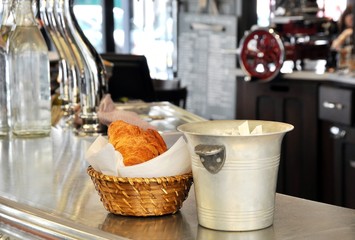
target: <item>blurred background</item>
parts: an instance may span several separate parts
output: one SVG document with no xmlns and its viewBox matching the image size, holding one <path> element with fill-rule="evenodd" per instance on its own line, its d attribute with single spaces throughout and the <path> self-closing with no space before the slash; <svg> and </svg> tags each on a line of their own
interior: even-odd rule
<svg viewBox="0 0 355 240">
<path fill-rule="evenodd" d="M 88 38 L 99 53 L 109 52 L 126 53 L 145 55 L 148 61 L 151 75 L 153 78 L 164 79 L 172 79 L 176 70 L 177 52 L 176 46 L 177 40 L 177 27 L 176 23 L 179 1 L 175 0 L 116 0 L 112 1 L 94 0 L 76 0 L 74 10 L 80 25 Z M 317 14 L 320 17 L 326 17 L 337 21 L 347 5 L 347 0 L 317 0 L 317 4 L 320 10 Z M 270 22 L 270 1 L 260 0 L 256 0 L 257 10 L 257 24 L 260 26 L 269 26 Z M 284 5 L 292 5 L 295 1 L 288 1 L 282 0 L 277 4 L 282 6 L 281 2 L 285 2 Z"/>
</svg>

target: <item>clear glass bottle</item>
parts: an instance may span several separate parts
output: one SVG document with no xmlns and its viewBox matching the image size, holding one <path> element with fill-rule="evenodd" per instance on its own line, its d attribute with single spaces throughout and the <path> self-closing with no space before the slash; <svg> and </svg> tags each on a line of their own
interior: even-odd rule
<svg viewBox="0 0 355 240">
<path fill-rule="evenodd" d="M 13 15 L 11 11 L 12 1 L 10 0 L 2 0 L 2 9 L 0 29 L 0 136 L 4 136 L 8 134 L 9 129 L 8 118 L 8 90 L 7 81 L 9 74 L 9 70 L 7 58 L 8 49 L 7 46 L 7 40 L 12 28 L 14 23 L 13 19 Z"/>
<path fill-rule="evenodd" d="M 16 26 L 9 39 L 9 57 L 10 75 L 9 79 L 10 91 L 11 121 L 11 127 L 13 134 L 20 136 L 34 136 L 49 135 L 51 127 L 51 112 L 50 89 L 50 73 L 48 53 L 48 48 L 42 35 L 39 29 L 32 10 L 32 0 L 18 0 L 16 5 L 15 12 Z"/>
<path fill-rule="evenodd" d="M 2 39 L 0 40 L 1 46 L 5 46 L 7 51 L 7 49 L 8 45 L 6 44 L 9 36 L 11 32 L 14 27 L 14 16 L 13 9 L 15 5 L 15 0 L 2 0 L 2 11 L 0 32 L 1 32 Z"/>
<path fill-rule="evenodd" d="M 57 0 L 40 0 L 40 16 L 44 23 L 44 27 L 50 37 L 59 56 L 58 72 L 59 71 L 57 80 L 60 85 L 59 87 L 60 99 L 62 103 L 62 108 L 66 117 L 66 124 L 71 125 L 74 117 L 75 111 L 80 106 L 79 97 L 79 89 L 78 81 L 80 78 L 80 69 L 79 64 L 71 50 L 71 44 L 66 27 L 62 9 L 57 7 L 59 4 Z"/>
</svg>

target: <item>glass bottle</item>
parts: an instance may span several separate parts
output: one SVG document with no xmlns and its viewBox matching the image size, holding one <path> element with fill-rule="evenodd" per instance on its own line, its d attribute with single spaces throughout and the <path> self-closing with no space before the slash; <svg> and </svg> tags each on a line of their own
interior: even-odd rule
<svg viewBox="0 0 355 240">
<path fill-rule="evenodd" d="M 15 4 L 14 2 L 16 2 L 13 0 L 2 0 L 2 7 L 1 26 L 1 33 L 2 39 L 1 43 L 3 44 L 4 43 L 6 47 L 6 51 L 7 49 L 7 40 L 10 34 L 10 33 L 14 27 L 14 14 L 13 12 Z"/>
<path fill-rule="evenodd" d="M 16 5 L 15 12 L 16 26 L 9 40 L 9 57 L 10 75 L 9 79 L 10 91 L 11 121 L 11 127 L 13 134 L 20 136 L 34 136 L 49 135 L 51 127 L 51 109 L 50 86 L 50 73 L 48 53 L 48 48 L 44 39 L 39 29 L 32 10 L 32 0 L 18 0 Z"/>
<path fill-rule="evenodd" d="M 67 41 L 66 37 L 67 35 L 64 31 L 61 25 L 62 21 L 61 16 L 57 16 L 56 11 L 56 5 L 55 0 L 40 0 L 40 16 L 44 23 L 44 27 L 53 42 L 59 56 L 58 67 L 59 72 L 57 81 L 60 83 L 60 98 L 62 102 L 62 107 L 66 116 L 68 117 L 68 123 L 72 120 L 70 115 L 74 114 L 75 110 L 79 105 L 79 93 L 78 88 L 79 70 L 78 64 L 73 55 L 70 48 L 70 42 Z"/>
<path fill-rule="evenodd" d="M 12 28 L 14 23 L 13 19 L 13 15 L 11 11 L 12 1 L 8 0 L 2 0 L 2 12 L 0 30 L 0 136 L 4 136 L 8 134 L 9 129 L 8 118 L 8 92 L 7 81 L 9 74 L 9 70 L 7 56 L 8 51 L 7 44 L 7 40 Z"/>
</svg>

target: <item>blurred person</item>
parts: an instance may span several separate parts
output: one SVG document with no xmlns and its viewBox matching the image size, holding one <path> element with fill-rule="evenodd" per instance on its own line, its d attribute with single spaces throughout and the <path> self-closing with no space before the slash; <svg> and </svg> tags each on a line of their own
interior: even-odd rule
<svg viewBox="0 0 355 240">
<path fill-rule="evenodd" d="M 353 41 L 352 39 L 353 31 L 353 14 L 352 5 L 348 5 L 342 14 L 338 22 L 339 33 L 340 33 L 333 41 L 331 47 L 331 49 L 338 51 L 342 49 L 344 46 L 351 45 Z"/>
<path fill-rule="evenodd" d="M 348 65 L 349 60 L 352 53 L 353 35 L 353 14 L 352 5 L 348 5 L 342 14 L 337 23 L 338 27 L 337 35 L 332 41 L 330 48 L 329 55 L 327 61 L 327 67 L 329 72 L 333 72 L 337 69 L 339 70 L 343 70 L 347 71 Z"/>
</svg>

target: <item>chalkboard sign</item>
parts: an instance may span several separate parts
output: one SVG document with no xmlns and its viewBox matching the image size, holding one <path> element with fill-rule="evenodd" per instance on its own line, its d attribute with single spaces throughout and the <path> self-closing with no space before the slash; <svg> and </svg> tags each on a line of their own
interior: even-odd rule
<svg viewBox="0 0 355 240">
<path fill-rule="evenodd" d="M 207 119 L 234 119 L 236 114 L 236 80 L 235 73 L 237 56 L 235 52 L 231 54 L 230 50 L 237 49 L 237 20 L 236 16 L 228 15 L 215 15 L 188 13 L 179 13 L 179 20 L 178 45 L 178 76 L 181 80 L 182 85 L 186 85 L 188 89 L 187 110 Z"/>
</svg>

